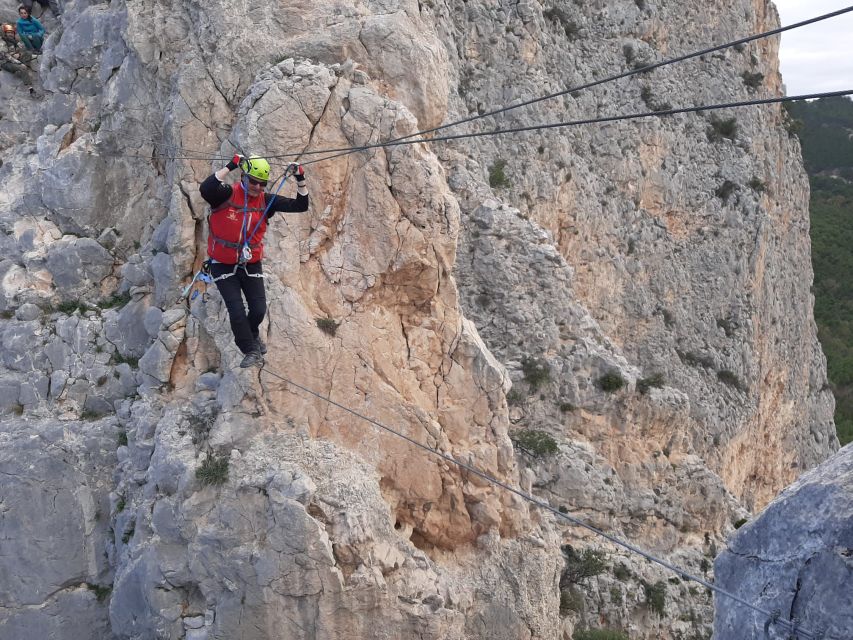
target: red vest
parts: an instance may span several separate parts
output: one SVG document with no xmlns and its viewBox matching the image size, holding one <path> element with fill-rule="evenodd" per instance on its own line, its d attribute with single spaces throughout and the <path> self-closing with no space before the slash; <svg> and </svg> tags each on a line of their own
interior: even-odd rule
<svg viewBox="0 0 853 640">
<path fill-rule="evenodd" d="M 254 198 L 249 198 L 246 206 L 245 193 L 242 183 L 233 185 L 231 199 L 210 212 L 209 219 L 208 255 L 216 261 L 227 264 L 238 264 L 245 238 L 243 234 L 250 235 L 249 244 L 252 254 L 251 263 L 259 262 L 263 254 L 263 238 L 267 228 L 267 223 L 264 214 L 266 205 L 263 193 Z M 257 225 L 257 230 L 252 234 Z"/>
</svg>

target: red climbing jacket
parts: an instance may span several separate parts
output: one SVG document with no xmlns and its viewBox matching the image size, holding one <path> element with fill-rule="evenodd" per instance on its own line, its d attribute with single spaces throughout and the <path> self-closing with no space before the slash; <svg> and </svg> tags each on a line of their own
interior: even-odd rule
<svg viewBox="0 0 853 640">
<path fill-rule="evenodd" d="M 255 232 L 248 240 L 252 255 L 249 263 L 259 262 L 263 255 L 263 238 L 267 228 L 267 222 L 264 216 L 266 205 L 263 192 L 254 198 L 249 197 L 247 205 L 245 191 L 241 182 L 232 186 L 232 194 L 229 200 L 219 207 L 211 211 L 208 219 L 210 230 L 208 241 L 208 255 L 218 262 L 226 264 L 238 264 L 244 240 L 244 234 Z"/>
</svg>

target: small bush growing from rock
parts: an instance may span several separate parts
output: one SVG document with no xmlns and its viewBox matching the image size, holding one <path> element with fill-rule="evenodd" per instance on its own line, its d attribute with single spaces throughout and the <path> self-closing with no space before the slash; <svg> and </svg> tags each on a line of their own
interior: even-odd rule
<svg viewBox="0 0 853 640">
<path fill-rule="evenodd" d="M 617 605 L 621 605 L 623 600 L 623 596 L 622 591 L 618 586 L 615 585 L 610 588 L 610 596 L 611 602 Z"/>
<path fill-rule="evenodd" d="M 639 392 L 644 395 L 647 393 L 650 388 L 661 388 L 664 384 L 663 374 L 657 373 L 647 378 L 643 378 L 637 381 L 636 387 Z"/>
<path fill-rule="evenodd" d="M 88 310 L 88 306 L 85 302 L 77 300 L 79 301 L 69 301 L 60 303 L 56 308 L 56 311 L 68 315 L 72 315 L 76 312 L 84 313 Z"/>
<path fill-rule="evenodd" d="M 522 404 L 524 400 L 524 394 L 520 390 L 516 388 L 512 388 L 507 395 L 507 401 L 508 405 L 513 406 L 518 406 Z"/>
<path fill-rule="evenodd" d="M 573 588 L 566 588 L 560 590 L 560 614 L 565 617 L 573 613 L 583 613 L 585 608 L 583 598 L 580 592 Z"/>
<path fill-rule="evenodd" d="M 757 72 L 753 72 L 745 71 L 741 76 L 745 85 L 749 88 L 754 90 L 758 88 L 761 84 L 764 78 L 764 74 Z"/>
<path fill-rule="evenodd" d="M 575 411 L 577 408 L 575 405 L 569 402 L 562 402 L 559 406 L 560 411 L 564 413 Z"/>
<path fill-rule="evenodd" d="M 550 380 L 550 367 L 547 362 L 542 358 L 536 358 L 524 357 L 521 363 L 524 379 L 530 387 L 531 391 L 536 391 L 544 384 Z"/>
<path fill-rule="evenodd" d="M 597 384 L 600 389 L 606 392 L 614 392 L 625 386 L 626 381 L 618 371 L 612 371 L 600 377 L 597 381 Z"/>
<path fill-rule="evenodd" d="M 123 512 L 126 506 L 126 501 L 124 497 L 121 497 L 116 504 L 116 513 L 120 513 Z"/>
<path fill-rule="evenodd" d="M 511 433 L 511 439 L 522 449 L 534 456 L 540 457 L 557 453 L 559 448 L 555 440 L 550 435 L 545 432 L 537 430 L 519 430 Z"/>
<path fill-rule="evenodd" d="M 224 484 L 228 479 L 229 459 L 224 456 L 216 456 L 209 454 L 196 471 L 196 477 L 204 486 L 219 485 Z"/>
<path fill-rule="evenodd" d="M 561 587 L 568 587 L 582 582 L 589 578 L 600 574 L 607 569 L 605 552 L 588 548 L 579 553 L 570 545 L 563 545 L 561 549 L 565 562 L 565 566 L 561 575 L 560 582 Z"/>
<path fill-rule="evenodd" d="M 132 300 L 130 294 L 126 292 L 122 294 L 115 294 L 111 297 L 100 302 L 98 306 L 102 309 L 107 309 L 117 307 L 122 307 Z"/>
<path fill-rule="evenodd" d="M 316 324 L 319 329 L 325 333 L 331 336 L 336 336 L 336 331 L 339 325 L 331 318 L 316 318 Z"/>
<path fill-rule="evenodd" d="M 741 518 L 739 519 L 733 523 L 734 529 L 738 529 L 748 522 L 748 518 Z"/>
<path fill-rule="evenodd" d="M 717 319 L 716 323 L 718 327 L 723 329 L 727 337 L 731 337 L 734 333 L 734 325 L 730 320 L 726 319 Z"/>
<path fill-rule="evenodd" d="M 717 376 L 720 381 L 721 382 L 738 390 L 743 391 L 744 389 L 743 385 L 736 374 L 728 370 L 722 370 L 717 372 Z"/>
<path fill-rule="evenodd" d="M 757 177 L 752 177 L 749 183 L 750 188 L 751 188 L 758 193 L 763 193 L 766 189 L 766 184 L 762 180 Z"/>
<path fill-rule="evenodd" d="M 715 142 L 725 139 L 735 140 L 738 129 L 736 118 L 720 119 L 713 116 L 710 121 L 710 126 L 707 132 L 708 141 Z"/>
<path fill-rule="evenodd" d="M 111 357 L 111 363 L 114 365 L 123 364 L 127 364 L 133 368 L 138 368 L 139 358 L 132 356 L 124 356 L 116 350 Z"/>
<path fill-rule="evenodd" d="M 489 183 L 492 188 L 504 188 L 510 186 L 510 181 L 505 172 L 507 164 L 505 160 L 500 159 L 494 162 L 489 169 Z"/>
<path fill-rule="evenodd" d="M 112 586 L 105 586 L 87 583 L 86 586 L 90 591 L 94 592 L 98 602 L 102 602 L 108 598 L 112 590 Z"/>
<path fill-rule="evenodd" d="M 737 189 L 737 184 L 729 180 L 725 180 L 715 191 L 715 195 L 724 202 L 727 202 L 729 198 Z"/>
<path fill-rule="evenodd" d="M 693 366 L 701 366 L 707 368 L 713 368 L 714 364 L 713 359 L 709 356 L 707 356 L 693 352 L 683 352 L 677 349 L 677 354 L 684 364 L 687 364 Z"/>
<path fill-rule="evenodd" d="M 117 446 L 128 446 L 128 439 L 127 432 L 123 430 L 118 432 L 117 439 Z"/>
<path fill-rule="evenodd" d="M 646 604 L 650 610 L 656 613 L 661 617 L 664 617 L 666 594 L 666 583 L 661 581 L 651 584 L 643 581 L 644 593 L 645 591 Z"/>
<path fill-rule="evenodd" d="M 632 577 L 632 573 L 625 564 L 619 562 L 614 568 L 614 576 L 620 581 L 624 582 Z"/>
<path fill-rule="evenodd" d="M 555 23 L 560 25 L 563 29 L 566 36 L 569 40 L 573 40 L 578 34 L 580 30 L 576 22 L 573 21 L 565 10 L 562 7 L 556 6 L 543 11 L 543 17 Z"/>
</svg>

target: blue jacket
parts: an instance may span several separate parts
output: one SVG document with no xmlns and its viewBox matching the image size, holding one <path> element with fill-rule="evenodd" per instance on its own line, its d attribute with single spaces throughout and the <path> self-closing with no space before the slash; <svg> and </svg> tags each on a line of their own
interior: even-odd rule
<svg viewBox="0 0 853 640">
<path fill-rule="evenodd" d="M 35 18 L 31 16 L 29 19 L 18 18 L 16 25 L 17 31 L 19 34 L 28 36 L 33 35 L 44 36 L 45 30 L 41 23 Z"/>
</svg>

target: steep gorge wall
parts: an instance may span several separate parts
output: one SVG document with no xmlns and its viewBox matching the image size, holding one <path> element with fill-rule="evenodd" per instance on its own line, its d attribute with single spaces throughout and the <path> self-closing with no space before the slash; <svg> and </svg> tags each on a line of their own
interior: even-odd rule
<svg viewBox="0 0 853 640">
<path fill-rule="evenodd" d="M 628 48 L 642 61 L 741 35 L 740 13 L 758 29 L 776 18 L 765 6 L 712 7 L 712 20 L 668 7 L 393 2 L 269 7 L 149 2 L 71 3 L 46 48 L 41 70 L 46 96 L 28 137 L 12 137 L 0 177 L 4 182 L 4 359 L 10 447 L 30 432 L 80 443 L 79 465 L 118 438 L 112 491 L 98 484 L 97 509 L 74 507 L 92 546 L 108 556 L 50 581 L 33 602 L 4 604 L 3 621 L 25 629 L 35 610 L 69 615 L 63 599 L 85 602 L 114 637 L 364 637 L 555 637 L 598 619 L 640 634 L 682 637 L 708 629 L 711 601 L 679 585 L 663 620 L 647 612 L 640 583 L 663 575 L 619 556 L 637 577 L 624 586 L 603 575 L 586 588 L 586 612 L 558 612 L 559 542 L 587 544 L 509 498 L 267 374 L 234 370 L 236 354 L 218 296 L 185 312 L 173 299 L 203 255 L 205 209 L 196 185 L 236 147 L 263 154 L 353 145 L 388 138 L 623 68 Z M 268 236 L 269 368 L 520 486 L 695 569 L 744 509 L 759 504 L 833 448 L 830 401 L 810 313 L 805 197 L 797 152 L 774 109 L 737 112 L 739 137 L 712 143 L 699 116 L 441 147 L 379 150 L 309 167 L 312 211 L 277 220 Z M 741 70 L 763 70 L 768 91 L 779 89 L 774 50 L 764 45 L 654 74 L 653 97 L 628 82 L 505 119 L 520 123 L 642 108 L 644 99 L 716 101 L 744 88 Z M 512 450 L 510 424 L 547 430 L 561 443 L 559 455 L 539 461 Z M 229 482 L 221 489 L 201 488 L 193 473 L 211 451 L 229 458 Z M 545 358 L 551 381 L 530 396 L 520 370 L 524 357 Z M 52 529 L 69 517 L 20 504 L 19 520 Z M 629 381 L 628 389 L 610 396 L 596 387 L 596 378 L 616 369 Z M 503 158 L 513 184 L 506 190 L 488 189 L 488 168 Z M 636 380 L 660 371 L 667 386 L 644 395 L 632 393 Z M 108 621 L 96 605 L 97 585 L 113 584 Z M 724 179 L 740 185 L 726 202 L 712 194 Z M 729 388 L 716 376 L 732 370 L 746 388 Z M 82 300 L 101 308 L 80 313 L 58 305 Z M 317 317 L 340 324 L 333 338 L 318 330 Z M 523 398 L 506 407 L 510 375 Z M 33 106 L 16 96 L 9 118 Z M 127 295 L 111 310 L 105 302 L 115 292 Z M 765 191 L 747 186 L 759 175 Z"/>
</svg>

